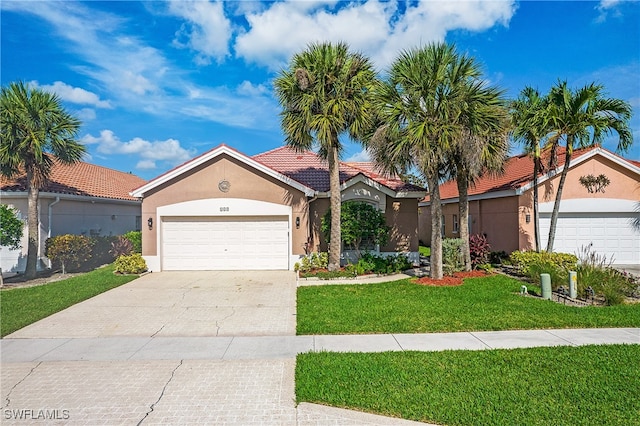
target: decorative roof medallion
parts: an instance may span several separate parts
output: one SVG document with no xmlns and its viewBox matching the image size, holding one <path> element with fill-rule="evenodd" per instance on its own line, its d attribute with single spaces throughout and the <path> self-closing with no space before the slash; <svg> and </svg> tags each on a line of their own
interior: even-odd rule
<svg viewBox="0 0 640 426">
<path fill-rule="evenodd" d="M 225 193 L 229 191 L 230 187 L 230 182 L 225 179 L 223 180 L 222 180 L 218 183 L 218 187 L 220 191 Z"/>
</svg>

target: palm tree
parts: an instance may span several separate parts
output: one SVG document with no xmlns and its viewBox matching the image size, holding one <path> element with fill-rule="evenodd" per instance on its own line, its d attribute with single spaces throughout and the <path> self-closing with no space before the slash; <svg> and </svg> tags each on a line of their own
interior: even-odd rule
<svg viewBox="0 0 640 426">
<path fill-rule="evenodd" d="M 370 139 L 369 151 L 374 161 L 385 172 L 400 175 L 415 167 L 426 179 L 430 196 L 432 225 L 430 277 L 439 279 L 443 277 L 442 258 L 442 236 L 441 232 L 442 214 L 439 185 L 446 172 L 445 167 L 447 155 L 462 135 L 463 124 L 460 119 L 464 109 L 464 99 L 468 81 L 475 76 L 476 68 L 470 58 L 459 55 L 454 47 L 444 43 L 440 43 L 402 52 L 392 65 L 389 74 L 388 80 L 378 86 L 374 95 L 374 102 L 380 124 Z"/>
<path fill-rule="evenodd" d="M 29 87 L 24 82 L 15 82 L 1 88 L 0 99 L 0 173 L 7 178 L 12 178 L 22 173 L 26 173 L 28 193 L 28 243 L 25 275 L 28 279 L 35 277 L 37 270 L 38 243 L 39 239 L 38 218 L 38 205 L 39 191 L 48 181 L 54 161 L 52 154 L 63 164 L 70 164 L 81 160 L 86 151 L 84 146 L 76 141 L 75 137 L 81 124 L 79 120 L 65 111 L 57 95 Z"/>
<path fill-rule="evenodd" d="M 566 81 L 560 81 L 552 88 L 549 95 L 549 122 L 551 130 L 548 144 L 551 148 L 551 159 L 556 158 L 557 149 L 563 139 L 565 146 L 565 160 L 558 185 L 551 220 L 547 248 L 547 252 L 551 252 L 553 247 L 557 221 L 563 189 L 570 165 L 570 160 L 574 149 L 590 147 L 601 144 L 606 136 L 614 132 L 618 134 L 617 152 L 624 152 L 629 148 L 633 140 L 629 125 L 632 109 L 627 102 L 617 99 L 604 97 L 604 86 L 592 83 L 577 90 L 569 89 Z"/>
<path fill-rule="evenodd" d="M 539 94 L 537 89 L 527 86 L 520 93 L 519 97 L 511 103 L 511 113 L 513 129 L 512 134 L 513 138 L 522 144 L 526 153 L 532 157 L 533 161 L 533 212 L 535 248 L 536 252 L 540 251 L 539 212 L 538 187 L 538 179 L 539 175 L 542 170 L 541 157 L 541 142 L 548 132 L 548 121 L 546 113 L 547 103 L 547 99 Z"/>
<path fill-rule="evenodd" d="M 492 173 L 497 174 L 501 172 L 509 150 L 508 127 L 509 129 L 508 114 L 503 97 L 503 91 L 495 87 L 487 86 L 480 78 L 479 69 L 474 77 L 469 77 L 468 86 L 463 103 L 464 107 L 461 118 L 463 129 L 461 137 L 457 139 L 448 156 L 448 166 L 451 170 L 451 174 L 456 180 L 459 197 L 459 234 L 462 241 L 462 252 L 465 270 L 470 271 L 471 267 L 468 220 L 469 212 L 468 191 L 469 187 L 477 178 L 486 173 Z"/>
<path fill-rule="evenodd" d="M 371 127 L 373 116 L 370 100 L 372 88 L 376 79 L 372 64 L 368 58 L 359 53 L 350 52 L 347 43 L 323 43 L 309 45 L 306 50 L 293 56 L 288 70 L 283 70 L 276 79 L 274 84 L 279 101 L 282 107 L 281 122 L 286 138 L 286 144 L 296 150 L 310 150 L 317 144 L 319 157 L 328 162 L 330 185 L 331 227 L 328 270 L 337 270 L 340 266 L 341 245 L 340 220 L 341 201 L 339 171 L 339 158 L 343 148 L 339 137 L 345 134 L 355 140 L 361 140 L 365 130 Z"/>
</svg>

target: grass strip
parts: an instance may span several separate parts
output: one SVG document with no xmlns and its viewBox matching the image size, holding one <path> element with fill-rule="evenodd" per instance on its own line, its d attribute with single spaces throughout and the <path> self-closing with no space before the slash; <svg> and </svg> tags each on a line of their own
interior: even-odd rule
<svg viewBox="0 0 640 426">
<path fill-rule="evenodd" d="M 408 279 L 389 283 L 358 285 L 334 285 L 299 287 L 297 294 L 297 334 L 412 333 L 524 329 L 561 328 L 640 327 L 640 304 L 603 307 L 572 307 L 536 298 L 519 296 L 522 282 L 503 275 L 495 275 L 486 277 L 466 279 L 463 285 L 455 287 L 432 287 L 413 284 Z"/>
<path fill-rule="evenodd" d="M 296 398 L 298 402 L 311 402 L 419 421 L 451 425 L 640 425 L 640 345 L 613 345 L 473 351 L 358 353 L 308 353 L 298 355 L 296 367 Z"/>
<path fill-rule="evenodd" d="M 82 301 L 136 279 L 138 275 L 117 275 L 113 273 L 114 266 L 110 265 L 85 274 L 43 285 L 23 288 L 7 289 L 0 290 L 0 335 L 3 337 L 19 329 Z"/>
</svg>

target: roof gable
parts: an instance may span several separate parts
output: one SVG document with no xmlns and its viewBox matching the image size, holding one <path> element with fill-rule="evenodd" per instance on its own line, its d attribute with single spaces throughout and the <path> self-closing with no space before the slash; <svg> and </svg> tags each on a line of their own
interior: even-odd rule
<svg viewBox="0 0 640 426">
<path fill-rule="evenodd" d="M 251 158 L 224 144 L 222 144 L 166 172 L 132 191 L 131 195 L 135 197 L 143 197 L 145 193 L 165 183 L 177 178 L 181 175 L 221 155 L 227 155 L 250 167 L 268 175 L 282 182 L 303 192 L 308 196 L 314 195 L 313 189 L 277 171 L 262 163 Z"/>
<path fill-rule="evenodd" d="M 39 192 L 44 193 L 51 193 L 132 201 L 137 200 L 129 194 L 132 189 L 144 184 L 145 180 L 135 175 L 84 162 L 79 162 L 67 165 L 60 162 L 55 157 L 49 181 Z M 8 179 L 0 176 L 0 187 L 2 191 L 18 193 L 27 191 L 26 175 L 22 174 L 13 179 Z"/>
</svg>

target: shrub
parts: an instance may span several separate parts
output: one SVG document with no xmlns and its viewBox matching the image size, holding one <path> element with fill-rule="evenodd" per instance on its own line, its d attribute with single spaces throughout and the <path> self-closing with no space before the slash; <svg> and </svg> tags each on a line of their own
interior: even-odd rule
<svg viewBox="0 0 640 426">
<path fill-rule="evenodd" d="M 50 238 L 46 240 L 45 255 L 54 263 L 60 263 L 62 270 L 63 275 L 69 270 L 76 270 L 91 258 L 91 254 L 94 242 L 91 238 L 84 236 L 67 234 Z"/>
<path fill-rule="evenodd" d="M 611 267 L 612 260 L 608 261 L 604 255 L 599 255 L 592 250 L 592 244 L 582 247 L 579 254 L 580 260 L 576 269 L 578 286 L 578 292 L 586 297 L 586 288 L 591 287 L 595 294 L 603 296 L 607 305 L 614 305 L 622 303 L 626 296 L 631 296 L 637 288 L 637 284 L 626 274 Z"/>
<path fill-rule="evenodd" d="M 513 264 L 518 268 L 519 272 L 527 276 L 536 283 L 540 284 L 540 273 L 549 273 L 552 285 L 554 289 L 561 285 L 567 284 L 569 270 L 575 270 L 578 259 L 575 255 L 564 253 L 553 253 L 529 251 L 523 252 L 517 251 L 510 254 L 510 258 Z"/>
<path fill-rule="evenodd" d="M 471 260 L 472 268 L 477 268 L 479 265 L 487 263 L 489 259 L 490 247 L 484 235 L 476 235 L 478 234 L 469 236 L 469 240 L 470 256 Z"/>
<path fill-rule="evenodd" d="M 147 270 L 147 266 L 145 261 L 140 253 L 132 253 L 134 254 L 120 256 L 116 259 L 115 264 L 115 272 L 123 274 L 139 274 Z"/>
<path fill-rule="evenodd" d="M 110 253 L 116 258 L 123 256 L 130 255 L 133 251 L 133 245 L 129 239 L 123 236 L 119 236 L 116 240 L 111 243 L 111 248 Z"/>
<path fill-rule="evenodd" d="M 17 211 L 12 207 L 0 203 L 0 246 L 5 246 L 11 249 L 19 249 L 21 246 L 21 241 L 23 234 L 24 223 L 18 218 Z"/>
<path fill-rule="evenodd" d="M 85 265 L 84 269 L 90 270 L 106 264 L 113 263 L 116 258 L 111 252 L 112 243 L 116 241 L 117 237 L 111 236 L 101 236 L 99 237 L 92 237 L 93 244 L 91 258 Z"/>
<path fill-rule="evenodd" d="M 458 271 L 462 271 L 464 268 L 464 264 L 461 247 L 462 247 L 462 239 L 456 238 L 448 238 L 443 240 L 442 244 L 442 248 L 443 270 L 446 275 L 450 275 Z"/>
<path fill-rule="evenodd" d="M 142 235 L 141 231 L 131 231 L 124 234 L 124 238 L 125 238 L 131 242 L 133 248 L 133 252 L 140 253 L 142 252 Z"/>
<path fill-rule="evenodd" d="M 314 252 L 301 258 L 300 262 L 296 262 L 293 269 L 297 272 L 309 272 L 315 269 L 326 269 L 328 265 L 328 253 L 324 252 L 319 253 Z"/>
</svg>

